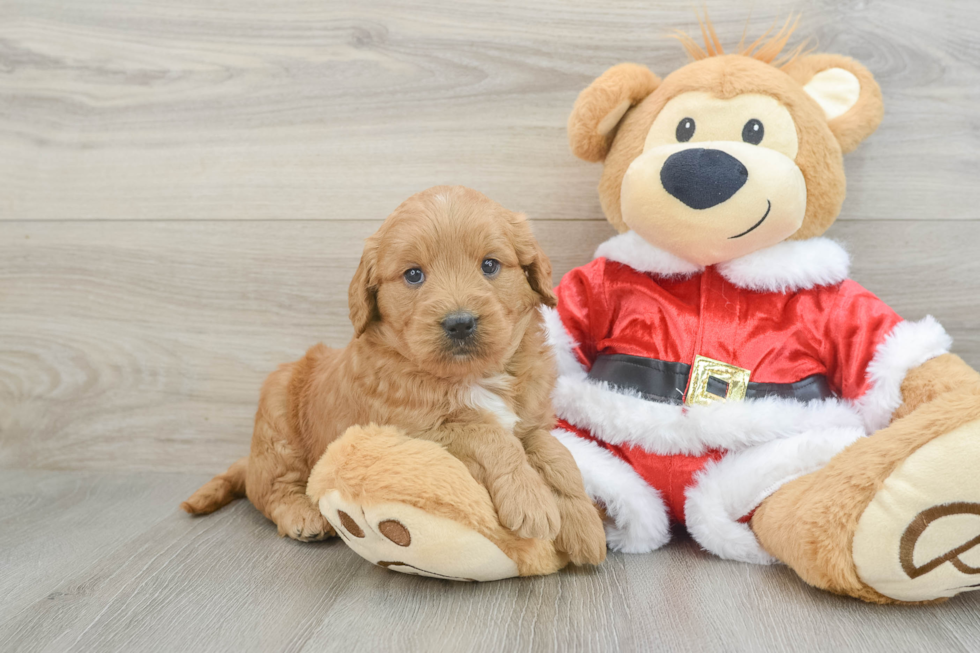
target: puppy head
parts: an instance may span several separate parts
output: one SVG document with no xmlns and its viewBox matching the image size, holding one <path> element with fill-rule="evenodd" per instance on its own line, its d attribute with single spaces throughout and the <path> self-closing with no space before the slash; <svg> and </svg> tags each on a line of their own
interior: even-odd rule
<svg viewBox="0 0 980 653">
<path fill-rule="evenodd" d="M 367 240 L 361 262 L 349 289 L 350 315 L 357 337 L 369 331 L 430 372 L 446 377 L 474 374 L 503 363 L 518 345 L 529 317 L 540 304 L 555 306 L 556 300 L 551 290 L 551 266 L 522 215 L 511 212 L 476 191 L 462 187 L 435 187 L 412 196 L 396 209 L 377 232 Z"/>
</svg>

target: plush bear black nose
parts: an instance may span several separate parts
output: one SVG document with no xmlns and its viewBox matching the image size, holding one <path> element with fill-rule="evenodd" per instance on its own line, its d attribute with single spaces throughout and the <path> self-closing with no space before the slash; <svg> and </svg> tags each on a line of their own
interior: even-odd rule
<svg viewBox="0 0 980 653">
<path fill-rule="evenodd" d="M 470 313 L 465 311 L 460 311 L 449 314 L 443 321 L 442 326 L 447 336 L 454 341 L 462 341 L 470 337 L 475 333 L 477 324 L 477 317 Z"/>
<path fill-rule="evenodd" d="M 665 190 L 690 208 L 699 210 L 710 208 L 728 200 L 745 184 L 749 172 L 739 160 L 723 151 L 711 149 L 694 148 L 680 151 L 667 158 L 661 170 L 661 181 Z"/>
</svg>

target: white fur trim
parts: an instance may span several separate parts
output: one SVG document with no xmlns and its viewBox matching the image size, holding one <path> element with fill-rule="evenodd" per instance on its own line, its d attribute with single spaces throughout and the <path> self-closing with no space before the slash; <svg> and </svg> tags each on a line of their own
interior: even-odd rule
<svg viewBox="0 0 980 653">
<path fill-rule="evenodd" d="M 719 273 L 727 280 L 737 287 L 760 292 L 792 292 L 818 286 L 835 285 L 845 280 L 849 273 L 850 257 L 841 245 L 826 238 L 813 238 L 800 241 L 786 241 L 717 266 Z M 684 277 L 699 273 L 704 269 L 654 246 L 632 231 L 614 237 L 601 244 L 594 255 L 624 264 L 640 272 L 655 274 L 662 277 Z"/>
<path fill-rule="evenodd" d="M 800 241 L 786 241 L 719 265 L 718 270 L 723 277 L 738 287 L 761 292 L 793 292 L 811 287 L 836 285 L 847 279 L 849 273 L 850 259 L 845 249 L 837 243 L 826 238 L 814 238 Z"/>
<path fill-rule="evenodd" d="M 860 417 L 850 403 L 831 400 L 803 403 L 792 399 L 766 398 L 727 403 L 719 402 L 706 406 L 683 406 L 651 402 L 630 391 L 614 389 L 605 383 L 580 378 L 560 377 L 553 392 L 554 405 L 558 416 L 579 427 L 588 430 L 595 438 L 616 445 L 638 446 L 651 453 L 700 455 L 709 449 L 737 450 L 777 439 L 787 438 L 815 428 L 863 428 Z"/>
<path fill-rule="evenodd" d="M 547 341 L 555 355 L 559 375 L 583 379 L 588 374 L 575 355 L 573 350 L 578 345 L 566 331 L 557 310 L 543 305 L 540 310 L 543 316 L 547 335 Z"/>
<path fill-rule="evenodd" d="M 855 402 L 856 407 L 863 418 L 868 432 L 872 433 L 888 425 L 894 412 L 902 403 L 901 385 L 909 371 L 935 357 L 949 352 L 953 341 L 936 319 L 930 315 L 917 322 L 904 321 L 897 324 L 892 331 L 878 347 L 867 371 L 871 386 L 864 396 Z"/>
<path fill-rule="evenodd" d="M 642 479 L 628 464 L 594 443 L 579 437 L 563 429 L 555 429 L 552 433 L 572 454 L 582 474 L 586 491 L 591 498 L 604 504 L 607 515 L 612 521 L 606 523 L 607 546 L 612 550 L 628 553 L 646 553 L 662 546 L 670 540 L 670 527 L 666 508 L 658 492 Z"/>
<path fill-rule="evenodd" d="M 624 264 L 640 272 L 651 273 L 664 277 L 684 277 L 693 275 L 703 271 L 702 267 L 684 260 L 670 253 L 653 246 L 632 230 L 613 237 L 600 244 L 595 253 L 595 258 L 602 258 Z"/>
<path fill-rule="evenodd" d="M 817 470 L 826 465 L 834 455 L 864 435 L 862 427 L 808 432 L 791 438 L 774 441 L 727 456 L 709 465 L 696 476 L 694 485 L 686 491 L 685 520 L 688 531 L 697 542 L 708 551 L 723 558 L 758 564 L 771 564 L 776 560 L 763 550 L 749 525 L 738 521 L 786 482 Z"/>
</svg>

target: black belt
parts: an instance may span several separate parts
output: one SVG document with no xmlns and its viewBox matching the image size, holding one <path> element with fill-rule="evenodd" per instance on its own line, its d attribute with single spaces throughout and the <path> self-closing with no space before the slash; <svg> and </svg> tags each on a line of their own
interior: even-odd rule
<svg viewBox="0 0 980 653">
<path fill-rule="evenodd" d="M 683 404 L 691 366 L 680 362 L 670 362 L 624 354 L 600 355 L 594 363 L 588 375 L 590 379 L 606 382 L 613 386 L 638 392 L 643 398 L 660 403 Z M 797 400 L 803 402 L 828 399 L 834 396 L 825 375 L 815 374 L 793 383 L 748 383 L 745 398 L 779 397 Z M 706 385 L 708 392 L 721 398 L 725 398 L 728 388 L 726 381 L 711 377 Z"/>
</svg>

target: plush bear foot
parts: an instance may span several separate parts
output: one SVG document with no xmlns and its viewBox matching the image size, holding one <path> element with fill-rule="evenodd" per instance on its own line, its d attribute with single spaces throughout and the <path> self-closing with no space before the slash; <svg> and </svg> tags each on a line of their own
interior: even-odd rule
<svg viewBox="0 0 980 653">
<path fill-rule="evenodd" d="M 374 564 L 391 570 L 409 574 L 464 581 L 489 581 L 518 576 L 519 572 L 516 563 L 491 541 L 475 531 L 450 519 L 433 515 L 425 511 L 403 503 L 387 503 L 365 506 L 345 500 L 337 490 L 332 490 L 319 500 L 320 509 L 351 549 L 363 558 Z"/>
<path fill-rule="evenodd" d="M 752 517 L 751 526 L 764 549 L 794 569 L 806 582 L 821 588 L 877 603 L 916 603 L 943 600 L 961 592 L 980 589 L 980 389 L 945 394 L 870 436 L 860 439 L 836 455 L 824 468 L 785 484 L 763 502 Z"/>
<path fill-rule="evenodd" d="M 881 594 L 900 601 L 915 602 L 953 596 L 961 592 L 980 589 L 980 419 L 962 426 L 925 444 L 904 461 L 885 481 L 865 510 L 858 522 L 853 541 L 853 558 L 859 577 L 869 586 Z"/>
<path fill-rule="evenodd" d="M 454 580 L 491 581 L 510 577 L 553 573 L 567 564 L 567 555 L 557 552 L 552 541 L 520 538 L 501 526 L 487 490 L 476 482 L 463 463 L 433 442 L 409 438 L 395 428 L 371 425 L 352 427 L 329 447 L 311 473 L 307 491 L 327 520 L 353 551 L 373 564 L 404 573 Z"/>
</svg>

